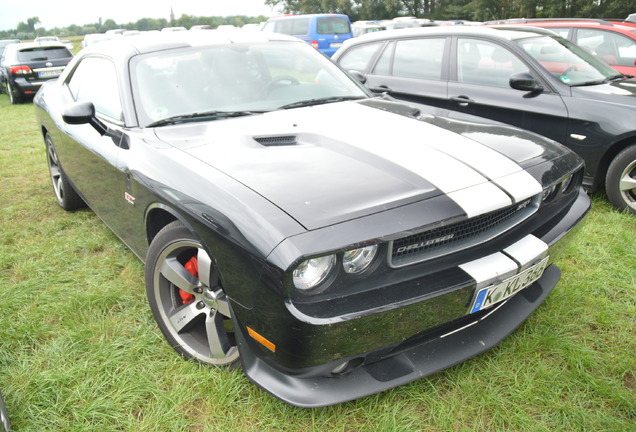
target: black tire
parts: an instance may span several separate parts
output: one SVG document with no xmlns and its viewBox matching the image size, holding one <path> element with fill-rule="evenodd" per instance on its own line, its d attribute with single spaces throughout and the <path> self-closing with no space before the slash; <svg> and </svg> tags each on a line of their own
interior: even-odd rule
<svg viewBox="0 0 636 432">
<path fill-rule="evenodd" d="M 3 432 L 10 432 L 11 428 L 11 426 L 7 409 L 3 399 L 2 394 L 0 394 L 0 431 Z"/>
<path fill-rule="evenodd" d="M 145 271 L 145 281 L 148 300 L 156 322 L 167 341 L 183 357 L 208 365 L 234 367 L 238 364 L 239 353 L 233 328 L 231 306 L 221 286 L 212 260 L 195 236 L 180 221 L 175 221 L 163 228 L 152 241 L 147 256 Z M 193 275 L 185 266 L 190 260 L 195 260 L 198 266 L 198 272 Z"/>
<path fill-rule="evenodd" d="M 51 180 L 55 196 L 58 203 L 63 209 L 69 211 L 84 207 L 86 205 L 82 199 L 77 193 L 67 178 L 61 166 L 52 140 L 47 132 L 44 137 L 45 142 L 48 166 Z"/>
<path fill-rule="evenodd" d="M 18 104 L 22 102 L 22 98 L 19 94 L 14 94 L 14 89 L 9 80 L 7 83 L 7 92 L 9 96 L 11 104 Z"/>
<path fill-rule="evenodd" d="M 636 145 L 632 145 L 622 151 L 614 158 L 609 167 L 606 178 L 606 190 L 609 200 L 614 206 L 620 210 L 627 211 L 636 215 Z"/>
</svg>

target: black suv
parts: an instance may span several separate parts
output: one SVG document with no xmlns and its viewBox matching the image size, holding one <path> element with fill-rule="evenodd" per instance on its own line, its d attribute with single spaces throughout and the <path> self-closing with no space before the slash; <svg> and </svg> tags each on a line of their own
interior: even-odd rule
<svg viewBox="0 0 636 432">
<path fill-rule="evenodd" d="M 5 49 L 1 66 L 2 80 L 2 90 L 8 93 L 12 104 L 20 103 L 26 96 L 33 96 L 43 83 L 51 79 L 56 79 L 73 57 L 72 53 L 61 43 L 21 43 L 8 45 Z"/>
<path fill-rule="evenodd" d="M 584 185 L 591 190 L 605 187 L 610 201 L 618 208 L 636 214 L 636 81 L 618 72 L 571 42 L 549 31 L 540 28 L 507 26 L 495 27 L 442 26 L 372 33 L 347 41 L 332 59 L 345 69 L 351 71 L 373 91 L 387 93 L 399 99 L 435 106 L 492 119 L 521 127 L 551 138 L 575 150 L 586 162 Z"/>
</svg>

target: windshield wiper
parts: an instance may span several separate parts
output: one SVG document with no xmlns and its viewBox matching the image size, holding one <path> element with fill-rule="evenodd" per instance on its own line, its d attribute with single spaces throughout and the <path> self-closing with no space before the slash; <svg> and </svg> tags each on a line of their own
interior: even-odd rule
<svg viewBox="0 0 636 432">
<path fill-rule="evenodd" d="M 208 112 L 195 113 L 175 116 L 163 119 L 151 123 L 146 127 L 155 127 L 182 123 L 190 121 L 216 120 L 218 119 L 236 117 L 251 115 L 266 112 L 264 111 L 210 111 Z"/>
<path fill-rule="evenodd" d="M 621 79 L 629 79 L 634 78 L 634 76 L 621 73 L 617 74 L 606 79 L 609 81 L 612 81 Z"/>
<path fill-rule="evenodd" d="M 331 96 L 329 97 L 317 98 L 305 100 L 298 101 L 278 107 L 278 109 L 288 109 L 302 107 L 324 104 L 331 103 L 346 101 L 351 100 L 355 100 L 366 99 L 366 96 Z"/>
<path fill-rule="evenodd" d="M 574 84 L 570 84 L 571 87 L 586 86 L 597 85 L 602 84 L 607 82 L 607 79 L 602 79 L 600 80 L 595 80 L 579 83 Z"/>
</svg>

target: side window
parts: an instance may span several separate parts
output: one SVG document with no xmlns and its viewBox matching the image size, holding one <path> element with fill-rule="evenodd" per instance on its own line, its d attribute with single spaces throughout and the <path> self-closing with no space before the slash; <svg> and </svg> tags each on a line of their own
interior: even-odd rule
<svg viewBox="0 0 636 432">
<path fill-rule="evenodd" d="M 633 66 L 636 59 L 636 40 L 622 35 L 606 31 L 593 29 L 578 29 L 578 36 L 579 45 L 585 48 L 603 60 L 610 65 Z"/>
<path fill-rule="evenodd" d="M 68 86 L 73 96 L 76 101 L 89 101 L 94 104 L 96 112 L 116 120 L 122 120 L 122 111 L 117 82 L 116 72 L 114 64 L 110 60 L 100 57 L 87 57 L 77 66 L 70 79 Z"/>
<path fill-rule="evenodd" d="M 355 47 L 346 52 L 346 53 L 338 62 L 343 69 L 347 70 L 353 70 L 363 72 L 365 72 L 370 62 L 378 50 L 382 43 L 378 41 L 378 43 L 363 44 Z"/>
<path fill-rule="evenodd" d="M 397 41 L 395 49 L 392 74 L 399 77 L 437 80 L 441 80 L 445 38 L 423 38 L 425 39 L 401 40 Z"/>
<path fill-rule="evenodd" d="M 465 39 L 463 38 L 458 40 L 457 55 L 457 76 L 458 82 L 491 86 L 500 87 L 504 88 L 509 87 L 509 79 L 510 75 L 520 72 L 527 72 L 528 68 L 517 56 L 506 48 L 497 44 L 486 41 L 474 39 Z"/>
</svg>

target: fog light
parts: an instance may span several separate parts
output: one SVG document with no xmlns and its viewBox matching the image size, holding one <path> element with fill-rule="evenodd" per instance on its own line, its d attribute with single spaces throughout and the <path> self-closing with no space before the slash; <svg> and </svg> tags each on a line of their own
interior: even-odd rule
<svg viewBox="0 0 636 432">
<path fill-rule="evenodd" d="M 345 362 L 339 365 L 332 370 L 331 373 L 335 375 L 339 374 L 345 371 L 347 368 L 350 362 L 346 361 Z"/>
<path fill-rule="evenodd" d="M 570 174 L 563 178 L 561 185 L 562 183 L 561 190 L 562 192 L 566 192 L 570 186 L 572 182 L 573 176 L 574 175 Z"/>
</svg>

